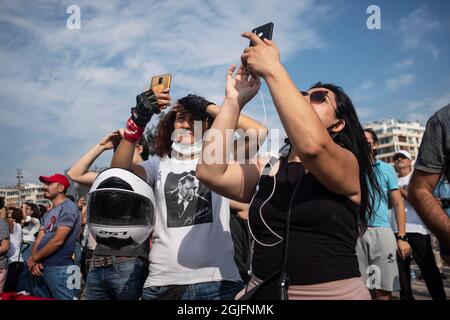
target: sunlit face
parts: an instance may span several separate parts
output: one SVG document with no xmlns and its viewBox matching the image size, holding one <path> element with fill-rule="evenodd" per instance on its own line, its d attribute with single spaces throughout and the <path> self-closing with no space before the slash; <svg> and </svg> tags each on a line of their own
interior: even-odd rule
<svg viewBox="0 0 450 320">
<path fill-rule="evenodd" d="M 325 88 L 314 88 L 307 91 L 307 95 L 303 97 L 312 105 L 314 109 L 317 113 L 322 122 L 325 126 L 327 128 L 331 126 L 336 123 L 337 118 L 336 113 L 337 107 L 336 100 L 336 96 L 334 92 Z M 321 91 L 326 91 L 327 93 L 323 100 L 319 101 L 315 100 L 314 92 L 319 92 Z"/>
<path fill-rule="evenodd" d="M 22 209 L 25 216 L 31 216 L 33 212 L 31 207 L 26 204 L 24 204 Z"/>
<path fill-rule="evenodd" d="M 44 198 L 51 200 L 55 198 L 60 193 L 64 191 L 64 186 L 56 182 L 51 182 L 53 183 L 47 183 L 45 187 L 44 196 Z"/>
<path fill-rule="evenodd" d="M 394 167 L 396 171 L 398 171 L 406 167 L 410 167 L 411 165 L 411 160 L 410 160 L 405 156 L 401 154 L 398 154 L 393 157 L 394 162 Z"/>
<path fill-rule="evenodd" d="M 186 201 L 192 201 L 192 200 L 196 194 L 199 184 L 197 180 L 189 181 L 191 180 L 187 179 L 184 181 L 179 183 L 179 192 L 181 197 Z"/>
<path fill-rule="evenodd" d="M 200 121 L 202 120 L 197 119 L 192 116 L 190 112 L 184 111 L 182 112 L 177 112 L 174 124 L 175 136 L 176 141 L 183 144 L 191 144 L 195 143 L 194 126 L 194 121 Z M 206 130 L 208 126 L 208 121 L 202 121 L 201 130 L 202 130 L 200 139 L 203 135 Z"/>
<path fill-rule="evenodd" d="M 370 146 L 370 148 L 373 154 L 375 154 L 378 147 L 378 143 L 376 143 L 372 136 L 372 134 L 368 132 L 364 132 L 366 139 Z"/>
</svg>

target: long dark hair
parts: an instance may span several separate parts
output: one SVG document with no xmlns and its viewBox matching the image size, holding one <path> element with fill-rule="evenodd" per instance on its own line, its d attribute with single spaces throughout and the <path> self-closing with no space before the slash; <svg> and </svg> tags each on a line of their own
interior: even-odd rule
<svg viewBox="0 0 450 320">
<path fill-rule="evenodd" d="M 360 236 L 366 231 L 368 225 L 375 213 L 375 204 L 382 194 L 371 159 L 371 150 L 365 136 L 363 128 L 360 122 L 353 104 L 349 97 L 342 88 L 333 84 L 317 82 L 309 89 L 318 88 L 325 88 L 335 93 L 337 106 L 336 113 L 337 118 L 345 121 L 345 125 L 341 132 L 334 137 L 334 141 L 342 147 L 348 150 L 354 154 L 359 164 L 359 174 L 361 193 L 361 201 L 357 221 L 359 228 Z"/>
</svg>

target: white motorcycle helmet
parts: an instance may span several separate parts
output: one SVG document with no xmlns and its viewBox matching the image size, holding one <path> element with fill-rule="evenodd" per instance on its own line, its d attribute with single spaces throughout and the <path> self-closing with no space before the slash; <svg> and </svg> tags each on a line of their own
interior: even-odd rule
<svg viewBox="0 0 450 320">
<path fill-rule="evenodd" d="M 98 244 L 104 245 L 112 250 L 125 250 L 135 248 L 145 242 L 153 230 L 155 217 L 155 201 L 153 191 L 149 185 L 142 179 L 136 175 L 126 170 L 118 168 L 110 168 L 100 173 L 95 180 L 90 190 L 88 200 L 88 206 L 89 228 L 92 235 Z"/>
</svg>

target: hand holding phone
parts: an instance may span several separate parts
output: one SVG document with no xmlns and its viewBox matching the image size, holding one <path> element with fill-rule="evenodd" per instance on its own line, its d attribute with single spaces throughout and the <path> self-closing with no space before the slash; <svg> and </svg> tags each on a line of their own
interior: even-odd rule
<svg viewBox="0 0 450 320">
<path fill-rule="evenodd" d="M 273 29 L 274 25 L 272 22 L 270 22 L 268 23 L 253 29 L 252 32 L 262 39 L 266 38 L 267 39 L 272 40 Z M 250 46 L 254 46 L 254 45 L 251 40 L 250 42 Z"/>
<path fill-rule="evenodd" d="M 159 75 L 152 77 L 151 81 L 150 90 L 151 88 L 154 92 L 158 92 L 164 89 L 169 88 L 170 88 L 172 75 L 170 74 L 165 74 L 163 75 Z"/>
</svg>

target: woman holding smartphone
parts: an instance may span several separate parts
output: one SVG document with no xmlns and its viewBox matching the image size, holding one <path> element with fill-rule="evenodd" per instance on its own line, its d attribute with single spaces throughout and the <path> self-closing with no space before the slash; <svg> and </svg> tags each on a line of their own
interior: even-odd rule
<svg viewBox="0 0 450 320">
<path fill-rule="evenodd" d="M 247 288 L 251 288 L 282 268 L 283 238 L 287 211 L 291 212 L 287 267 L 290 283 L 288 294 L 290 299 L 370 299 L 370 294 L 360 276 L 355 248 L 358 235 L 365 230 L 373 211 L 369 201 L 377 187 L 369 156 L 369 149 L 351 100 L 339 86 L 318 83 L 305 92 L 301 92 L 297 89 L 280 61 L 279 51 L 274 42 L 266 39 L 262 40 L 250 32 L 242 35 L 251 40 L 254 46 L 246 48 L 241 58 L 243 65 L 234 79 L 232 69 L 228 75 L 226 99 L 211 128 L 224 132 L 228 129 L 235 129 L 237 120 L 244 105 L 240 96 L 228 89 L 232 83 L 245 80 L 249 77 L 262 77 L 267 83 L 276 109 L 288 137 L 287 153 L 274 163 L 256 159 L 248 166 L 218 161 L 212 164 L 200 161 L 197 167 L 197 177 L 212 190 L 235 201 L 251 202 L 249 210 L 249 226 L 255 240 L 252 264 L 253 276 Z M 209 143 L 206 135 L 202 157 L 210 147 L 214 151 L 216 146 Z M 269 174 L 261 175 L 264 168 L 268 169 Z M 224 144 L 222 153 L 227 149 Z"/>
<path fill-rule="evenodd" d="M 155 93 L 151 91 L 139 96 L 137 107 L 133 109 L 122 140 L 113 158 L 111 166 L 132 170 L 136 174 L 148 182 L 154 190 L 156 206 L 156 216 L 152 239 L 152 249 L 150 253 L 149 275 L 145 283 L 142 295 L 142 299 L 233 299 L 237 292 L 242 289 L 243 284 L 234 260 L 233 245 L 229 224 L 230 214 L 230 205 L 227 199 L 211 191 L 197 179 L 195 170 L 199 159 L 203 134 L 211 125 L 221 108 L 197 95 L 189 95 L 179 100 L 175 107 L 161 117 L 155 137 L 154 146 L 158 156 L 137 165 L 132 165 L 131 160 L 135 143 L 154 113 L 158 113 L 170 105 L 170 97 L 166 89 Z M 252 98 L 258 91 L 260 84 L 256 79 L 233 89 L 241 95 L 244 103 Z M 241 115 L 236 126 L 244 130 L 253 129 L 261 133 L 263 141 L 267 131 L 262 125 L 248 117 Z"/>
</svg>

